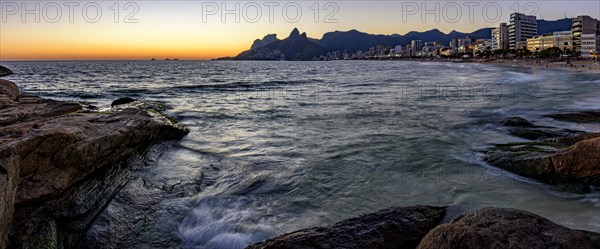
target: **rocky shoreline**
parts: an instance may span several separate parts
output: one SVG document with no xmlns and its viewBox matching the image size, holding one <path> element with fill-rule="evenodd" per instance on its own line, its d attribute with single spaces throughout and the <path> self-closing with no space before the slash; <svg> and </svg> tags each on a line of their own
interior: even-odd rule
<svg viewBox="0 0 600 249">
<path fill-rule="evenodd" d="M 65 102 L 46 99 L 35 96 L 21 95 L 16 84 L 6 80 L 0 80 L 0 157 L 0 197 L 2 205 L 0 209 L 0 248 L 73 248 L 92 221 L 119 189 L 128 182 L 132 169 L 143 166 L 152 156 L 148 149 L 159 141 L 179 139 L 187 134 L 188 130 L 171 118 L 160 113 L 166 108 L 157 103 L 135 101 L 120 105 L 116 105 L 105 111 L 100 111 L 95 107 L 75 102 Z"/>
<path fill-rule="evenodd" d="M 492 165 L 525 177 L 531 178 L 541 182 L 553 185 L 560 190 L 579 193 L 587 193 L 600 186 L 600 133 L 587 133 L 580 131 L 543 126 L 538 126 L 520 117 L 511 117 L 505 121 L 504 125 L 512 135 L 533 141 L 503 144 L 497 144 L 487 149 L 485 153 L 485 160 Z M 580 112 L 553 114 L 545 116 L 569 122 L 597 122 L 600 118 L 600 111 L 585 111 Z"/>
<path fill-rule="evenodd" d="M 408 248 L 431 249 L 521 248 L 600 248 L 600 233 L 570 229 L 556 224 L 545 218 L 523 210 L 490 207 L 466 212 L 455 217 L 448 224 L 442 224 L 447 207 L 414 206 L 416 207 L 395 207 L 349 219 L 329 226 L 310 228 L 286 234 L 246 247 L 250 249 L 340 248 Z M 536 125 L 521 117 L 509 117 L 502 124 L 511 135 L 533 141 L 527 142 L 492 145 L 485 152 L 485 160 L 493 166 L 554 186 L 557 190 L 580 193 L 588 193 L 594 188 L 600 187 L 600 133 L 588 133 L 581 131 Z M 580 112 L 550 114 L 545 116 L 562 121 L 581 123 L 600 122 L 600 111 L 582 111 Z"/>
<path fill-rule="evenodd" d="M 282 235 L 247 247 L 247 249 L 301 249 L 340 248 L 353 249 L 386 248 L 452 249 L 510 248 L 545 249 L 572 248 L 587 249 L 600 248 L 600 234 L 584 231 L 573 230 L 556 224 L 551 221 L 532 213 L 520 210 L 507 208 L 484 208 L 466 212 L 457 216 L 447 224 L 441 224 L 448 207 L 418 206 L 411 207 L 394 207 L 342 221 L 330 226 L 310 228 Z"/>
<path fill-rule="evenodd" d="M 158 221 L 146 221 L 145 216 L 156 206 L 161 195 L 181 195 L 199 184 L 193 179 L 166 186 L 136 187 L 152 184 L 135 178 L 134 171 L 152 164 L 159 155 L 163 145 L 159 141 L 180 139 L 189 132 L 174 119 L 161 113 L 167 108 L 160 104 L 124 98 L 114 101 L 110 108 L 101 109 L 82 103 L 58 101 L 22 94 L 15 83 L 0 79 L 0 248 L 70 248 L 157 247 L 168 248 L 180 246 L 175 235 L 163 230 L 155 233 L 141 234 L 130 230 L 142 220 L 149 223 Z M 247 247 L 251 249 L 268 248 L 514 248 L 600 248 L 600 234 L 566 228 L 538 215 L 521 210 L 491 207 L 465 212 L 455 217 L 449 216 L 448 207 L 414 206 L 410 207 L 394 207 L 342 221 L 332 225 L 305 229 L 282 235 Z M 486 161 L 499 168 L 554 186 L 563 191 L 587 193 L 600 186 L 600 133 L 588 133 L 581 131 L 537 125 L 521 117 L 511 117 L 502 122 L 508 133 L 530 141 L 526 142 L 492 145 L 484 151 Z M 600 111 L 550 114 L 546 116 L 561 121 L 581 123 L 600 122 Z M 11 74 L 10 70 L 0 67 L 0 74 Z M 124 220 L 114 225 L 114 220 Z"/>
</svg>

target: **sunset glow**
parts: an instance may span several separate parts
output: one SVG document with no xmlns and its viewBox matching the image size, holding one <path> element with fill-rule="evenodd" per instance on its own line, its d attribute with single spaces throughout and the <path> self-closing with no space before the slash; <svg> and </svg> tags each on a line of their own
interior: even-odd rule
<svg viewBox="0 0 600 249">
<path fill-rule="evenodd" d="M 404 34 L 410 31 L 424 31 L 437 28 L 444 32 L 456 31 L 471 32 L 479 28 L 496 26 L 500 21 L 505 21 L 513 8 L 525 9 L 531 6 L 503 1 L 495 3 L 501 11 L 501 18 L 496 18 L 495 10 L 481 2 L 478 6 L 459 5 L 461 14 L 457 15 L 454 6 L 446 6 L 447 2 L 440 2 L 438 7 L 435 2 L 350 1 L 334 2 L 313 2 L 301 1 L 288 8 L 288 16 L 284 16 L 287 1 L 274 6 L 259 2 L 147 1 L 133 2 L 137 9 L 125 4 L 129 2 L 100 1 L 95 5 L 85 5 L 91 2 L 81 2 L 72 8 L 72 16 L 67 2 L 29 1 L 3 1 L 0 35 L 0 60 L 55 60 L 88 59 L 148 59 L 152 58 L 207 59 L 236 55 L 249 47 L 252 41 L 267 34 L 276 33 L 279 38 L 285 38 L 295 26 L 317 40 L 328 31 L 357 29 L 364 32 L 387 34 Z M 565 3 L 557 1 L 535 2 L 541 17 L 551 20 L 582 14 L 598 17 L 599 3 L 595 1 L 580 1 Z M 436 10 L 422 16 L 420 10 L 412 13 L 411 6 Z M 299 6 L 303 14 L 295 19 L 295 8 Z M 231 11 L 222 17 L 223 7 Z M 257 5 L 261 10 L 261 16 L 256 13 Z M 102 15 L 97 15 L 96 8 L 101 9 Z M 489 15 L 482 15 L 485 6 Z M 337 11 L 326 3 L 335 4 Z M 220 10 L 207 9 L 216 5 Z M 467 15 L 473 7 L 473 16 Z M 56 13 L 59 6 L 61 14 Z M 269 16 L 270 6 L 273 14 Z"/>
</svg>

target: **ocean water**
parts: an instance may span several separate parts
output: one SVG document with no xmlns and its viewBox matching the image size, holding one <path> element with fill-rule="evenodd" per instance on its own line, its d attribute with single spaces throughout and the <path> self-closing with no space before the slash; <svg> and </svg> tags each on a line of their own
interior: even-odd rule
<svg viewBox="0 0 600 249">
<path fill-rule="evenodd" d="M 17 74 L 7 78 L 18 83 L 25 92 L 55 99 L 85 101 L 105 109 L 115 98 L 127 96 L 167 104 L 168 112 L 190 128 L 191 134 L 169 147 L 153 165 L 143 169 L 139 174 L 155 182 L 192 182 L 197 185 L 182 195 L 165 195 L 152 218 L 158 221 L 148 229 L 176 237 L 180 246 L 186 248 L 207 248 L 211 245 L 219 245 L 223 248 L 236 248 L 284 233 L 313 226 L 328 224 L 357 215 L 396 205 L 450 205 L 450 214 L 486 206 L 519 208 L 537 213 L 567 227 L 600 232 L 600 195 L 596 192 L 584 195 L 556 192 L 550 187 L 490 166 L 482 160 L 482 150 L 490 144 L 523 141 L 510 135 L 499 123 L 508 116 L 523 116 L 536 124 L 599 132 L 600 125 L 559 122 L 542 115 L 557 112 L 600 108 L 600 78 L 598 73 L 581 73 L 475 64 L 357 61 L 310 62 L 150 61 L 76 61 L 72 62 L 3 62 Z"/>
</svg>

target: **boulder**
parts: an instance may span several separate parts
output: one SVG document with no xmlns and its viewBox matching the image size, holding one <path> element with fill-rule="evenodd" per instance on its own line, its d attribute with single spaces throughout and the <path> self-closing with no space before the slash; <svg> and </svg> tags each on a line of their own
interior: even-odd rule
<svg viewBox="0 0 600 249">
<path fill-rule="evenodd" d="M 122 105 L 134 102 L 137 100 L 127 97 L 122 97 L 124 98 L 120 98 L 112 102 L 111 107 L 118 106 L 118 105 Z"/>
<path fill-rule="evenodd" d="M 546 117 L 550 117 L 559 120 L 574 122 L 581 123 L 596 122 L 600 122 L 600 111 L 595 110 L 593 111 L 585 111 L 569 113 L 565 113 L 553 114 L 545 115 Z"/>
<path fill-rule="evenodd" d="M 8 76 L 9 75 L 13 74 L 13 72 L 9 69 L 0 65 L 0 77 Z"/>
<path fill-rule="evenodd" d="M 126 180 L 119 172 L 134 155 L 143 155 L 149 146 L 161 140 L 178 139 L 184 136 L 188 131 L 183 127 L 153 108 L 131 107 L 103 112 L 80 112 L 82 108 L 79 103 L 48 100 L 33 96 L 21 96 L 18 101 L 7 97 L 8 93 L 2 93 L 0 97 L 0 242 L 3 246 L 9 230 L 14 223 L 10 247 L 25 248 L 42 244 L 73 243 L 63 230 L 66 219 L 73 230 L 83 233 L 93 218 Z M 143 107 L 156 106 L 152 103 L 144 103 Z M 49 235 L 43 239 L 41 235 Z"/>
<path fill-rule="evenodd" d="M 455 218 L 448 224 L 439 225 L 428 233 L 422 240 L 418 247 L 420 249 L 472 249 L 498 248 L 531 249 L 560 249 L 573 248 L 586 249 L 599 248 L 598 240 L 589 234 L 564 227 L 556 224 L 549 220 L 535 214 L 522 210 L 503 208 L 484 208 L 462 214 Z"/>
<path fill-rule="evenodd" d="M 582 131 L 573 130 L 569 129 L 563 129 L 539 127 L 537 128 L 523 128 L 525 129 L 518 128 L 509 130 L 510 134 L 522 138 L 532 140 L 541 140 L 553 138 L 566 137 L 574 136 L 584 134 L 586 133 Z"/>
<path fill-rule="evenodd" d="M 17 85 L 11 81 L 0 79 L 0 95 L 5 95 L 13 100 L 17 100 L 18 99 L 20 95 L 20 91 Z"/>
<path fill-rule="evenodd" d="M 527 120 L 521 117 L 512 117 L 505 119 L 502 124 L 505 126 L 514 127 L 528 127 L 533 126 L 533 124 Z"/>
<path fill-rule="evenodd" d="M 559 186 L 565 190 L 576 192 L 589 192 L 591 189 L 589 185 L 600 186 L 600 143 L 600 133 L 594 134 L 586 134 L 569 138 L 559 138 L 551 140 L 525 143 L 515 143 L 496 145 L 488 149 L 486 153 L 485 160 L 495 166 L 512 172 L 516 174 Z"/>
<path fill-rule="evenodd" d="M 446 208 L 442 207 L 422 206 L 398 207 L 385 209 L 375 213 L 368 214 L 342 221 L 330 226 L 310 228 L 282 235 L 247 247 L 249 249 L 315 248 L 344 248 L 349 249 L 354 248 L 358 249 L 379 248 L 415 248 L 420 242 L 422 237 L 441 222 L 444 217 Z"/>
</svg>

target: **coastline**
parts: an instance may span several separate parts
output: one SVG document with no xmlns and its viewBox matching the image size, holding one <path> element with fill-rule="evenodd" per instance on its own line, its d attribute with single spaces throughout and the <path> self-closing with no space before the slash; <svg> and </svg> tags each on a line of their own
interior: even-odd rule
<svg viewBox="0 0 600 249">
<path fill-rule="evenodd" d="M 558 61 L 536 60 L 520 60 L 497 60 L 483 61 L 479 62 L 475 61 L 474 63 L 508 66 L 518 67 L 539 69 L 562 70 L 574 72 L 589 72 L 600 73 L 600 62 L 589 60 L 576 60 L 570 61 L 569 65 L 567 61 Z"/>
</svg>

